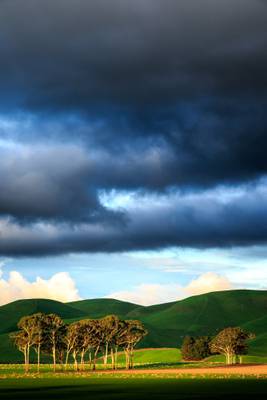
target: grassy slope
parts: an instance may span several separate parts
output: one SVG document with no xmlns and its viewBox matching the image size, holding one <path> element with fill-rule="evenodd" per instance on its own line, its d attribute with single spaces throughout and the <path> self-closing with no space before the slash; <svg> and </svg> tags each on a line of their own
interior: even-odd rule
<svg viewBox="0 0 267 400">
<path fill-rule="evenodd" d="M 137 309 L 127 315 L 128 317 L 139 318 L 146 324 L 152 326 L 154 330 L 153 335 L 156 333 L 164 333 L 165 339 L 156 345 L 175 347 L 180 344 L 184 335 L 188 334 L 193 335 L 213 335 L 223 328 L 229 326 L 243 326 L 256 333 L 267 332 L 267 328 L 266 319 L 259 321 L 266 313 L 267 309 L 267 291 L 260 291 L 238 290 L 234 291 L 216 292 L 189 298 L 178 302 Z"/>
<path fill-rule="evenodd" d="M 189 298 L 181 301 L 146 307 L 139 306 L 134 304 L 111 299 L 98 299 L 81 301 L 64 304 L 50 300 L 22 300 L 0 307 L 0 334 L 15 330 L 17 322 L 21 316 L 32 314 L 39 311 L 58 314 L 67 321 L 71 321 L 84 318 L 96 318 L 111 314 L 116 314 L 123 318 L 142 320 L 149 331 L 149 335 L 140 343 L 140 347 L 179 347 L 185 334 L 198 335 L 208 334 L 213 335 L 222 328 L 229 326 L 241 326 L 257 335 L 255 339 L 251 341 L 251 349 L 250 353 L 256 356 L 267 356 L 267 291 L 234 290 L 236 291 L 216 292 Z M 14 358 L 17 353 L 10 349 L 7 335 L 0 336 L 0 362 L 6 361 L 6 354 L 10 354 Z"/>
<path fill-rule="evenodd" d="M 267 318 L 263 318 L 267 311 L 267 291 L 236 290 L 232 291 L 217 292 L 191 297 L 181 301 L 146 307 L 139 306 L 110 299 L 87 300 L 71 303 L 69 303 L 85 312 L 90 316 L 94 318 L 100 317 L 112 313 L 117 314 L 125 318 L 142 320 L 148 329 L 149 334 L 142 342 L 139 346 L 146 347 L 176 347 L 180 345 L 185 334 L 196 335 L 213 335 L 224 327 L 231 326 L 242 326 L 258 335 L 267 332 Z M 257 338 L 251 345 L 258 352 L 260 343 Z"/>
<path fill-rule="evenodd" d="M 69 305 L 78 309 L 85 313 L 92 318 L 97 318 L 102 317 L 109 314 L 114 314 L 123 317 L 135 309 L 141 308 L 139 306 L 132 303 L 120 301 L 115 299 L 109 299 L 103 298 L 105 299 L 96 299 L 84 300 L 68 303 Z"/>
<path fill-rule="evenodd" d="M 58 301 L 42 299 L 30 299 L 28 300 L 19 300 L 0 307 L 0 333 L 4 333 L 13 331 L 17 329 L 17 323 L 21 317 L 39 312 L 48 313 L 54 313 L 64 318 L 81 318 L 85 315 L 83 311 L 76 309 L 70 305 L 59 302 Z"/>
<path fill-rule="evenodd" d="M 23 361 L 23 356 L 13 345 L 9 339 L 9 335 L 8 333 L 6 334 L 1 334 L 0 337 L 0 362 L 3 363 L 12 363 L 19 362 Z"/>
</svg>

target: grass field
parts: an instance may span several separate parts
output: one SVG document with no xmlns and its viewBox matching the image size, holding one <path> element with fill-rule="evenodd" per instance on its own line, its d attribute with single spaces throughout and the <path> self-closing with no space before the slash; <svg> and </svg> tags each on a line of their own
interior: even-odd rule
<svg viewBox="0 0 267 400">
<path fill-rule="evenodd" d="M 244 379 L 240 377 L 230 378 L 210 378 L 204 377 L 200 378 L 188 377 L 179 379 L 170 377 L 161 377 L 150 375 L 145 377 L 135 377 L 120 375 L 115 378 L 113 377 L 97 375 L 89 378 L 64 377 L 59 379 L 51 377 L 43 379 L 36 379 L 32 378 L 24 379 L 12 379 L 0 380 L 0 395 L 1 399 L 25 399 L 29 400 L 34 399 L 63 399 L 67 400 L 76 399 L 140 399 L 207 399 L 223 399 L 227 398 L 244 399 L 254 398 L 265 399 L 267 392 L 267 380 L 251 378 Z"/>
<path fill-rule="evenodd" d="M 225 357 L 221 355 L 212 356 L 202 361 L 190 363 L 182 361 L 181 353 L 179 349 L 171 348 L 151 348 L 147 349 L 138 349 L 134 351 L 134 362 L 136 367 L 143 366 L 153 366 L 162 368 L 167 367 L 175 367 L 181 365 L 185 366 L 196 365 L 203 366 L 215 364 L 224 364 L 225 360 Z M 267 356 L 248 355 L 242 356 L 242 363 L 247 364 L 267 364 Z M 17 364 L 17 357 L 12 357 L 12 348 L 5 345 L 2 350 L 3 350 L 2 357 L 7 357 L 5 358 L 10 361 L 7 364 Z M 123 368 L 125 365 L 125 357 L 123 353 L 118 353 L 118 365 Z M 97 362 L 99 368 L 102 368 L 103 359 L 100 357 Z M 42 357 L 42 362 L 52 362 L 51 358 L 47 357 L 46 358 Z M 20 357 L 22 363 L 23 358 L 21 353 Z M 0 335 L 0 340 L 4 335 Z M 36 363 L 36 358 L 34 355 L 34 360 Z M 0 351 L 1 349 L 1 342 L 0 344 Z M 1 369 L 1 363 L 0 365 L 0 371 Z"/>
<path fill-rule="evenodd" d="M 145 365 L 161 363 L 171 364 L 172 363 L 179 363 L 181 360 L 181 353 L 179 349 L 169 348 L 162 348 L 157 349 L 141 349 L 134 351 L 134 361 L 136 365 Z M 125 357 L 123 353 L 119 353 L 118 358 L 118 363 L 124 365 Z M 103 362 L 100 358 L 99 363 Z"/>
<path fill-rule="evenodd" d="M 40 375 L 36 371 L 36 365 L 32 365 L 30 373 L 25 374 L 23 364 L 14 364 L 0 365 L 0 400 L 9 399 L 37 399 L 44 400 L 63 399 L 67 400 L 76 399 L 119 399 L 179 399 L 183 400 L 190 399 L 224 399 L 228 397 L 238 399 L 265 398 L 267 394 L 267 366 L 261 374 L 261 366 L 243 366 L 235 368 L 213 367 L 221 364 L 223 359 L 217 356 L 198 363 L 183 363 L 179 349 L 164 348 L 166 349 L 141 349 L 136 351 L 134 357 L 136 366 L 133 371 L 121 370 L 114 372 L 108 370 L 102 371 L 103 366 L 99 358 L 98 370 L 94 372 L 88 370 L 80 372 L 75 372 L 71 369 L 65 372 L 59 366 L 56 375 L 52 371 L 52 367 L 47 364 L 42 364 Z M 252 359 L 247 356 L 246 362 L 261 362 L 262 358 Z M 242 371 L 253 371 L 254 376 L 248 376 Z M 123 355 L 119 354 L 119 361 L 123 367 Z"/>
</svg>

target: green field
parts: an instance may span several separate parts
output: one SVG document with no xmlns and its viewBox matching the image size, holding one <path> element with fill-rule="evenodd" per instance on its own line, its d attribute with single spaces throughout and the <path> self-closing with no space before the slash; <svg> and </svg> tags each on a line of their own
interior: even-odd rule
<svg viewBox="0 0 267 400">
<path fill-rule="evenodd" d="M 181 353 L 179 349 L 165 348 L 167 349 L 142 349 L 134 351 L 134 361 L 135 365 L 142 365 L 159 364 L 164 363 L 169 364 L 173 364 L 181 362 Z M 120 353 L 118 356 L 118 363 L 124 366 L 124 354 Z M 101 358 L 98 363 L 102 362 Z"/>
<path fill-rule="evenodd" d="M 170 370 L 167 376 L 158 374 L 156 371 L 145 376 L 140 369 L 140 375 L 136 376 L 125 373 L 123 369 L 118 370 L 114 376 L 101 371 L 103 367 L 101 357 L 98 361 L 97 371 L 92 373 L 87 365 L 85 371 L 74 372 L 71 365 L 66 372 L 59 365 L 55 375 L 52 371 L 52 366 L 47 364 L 41 365 L 41 373 L 37 375 L 36 365 L 32 365 L 29 373 L 25 375 L 23 364 L 14 364 L 0 365 L 0 399 L 51 399 L 63 399 L 67 400 L 76 399 L 82 400 L 87 399 L 145 399 L 149 398 L 154 399 L 223 399 L 227 397 L 238 399 L 261 398 L 265 398 L 267 393 L 267 379 L 260 377 L 256 378 L 239 376 L 232 377 L 220 376 L 204 376 L 198 377 L 187 374 L 187 367 L 200 367 L 218 365 L 224 361 L 222 356 L 213 356 L 201 362 L 182 362 L 179 349 L 161 348 L 159 349 L 141 349 L 134 351 L 135 369 L 144 368 L 154 369 L 165 368 L 181 368 L 184 372 L 182 376 L 178 377 Z M 244 362 L 267 362 L 267 358 L 244 356 Z M 119 368 L 124 368 L 124 359 L 123 354 L 119 354 Z"/>
<path fill-rule="evenodd" d="M 63 399 L 67 400 L 76 399 L 140 399 L 223 399 L 227 398 L 244 399 L 256 398 L 261 399 L 266 398 L 267 390 L 267 380 L 264 379 L 220 378 L 181 378 L 146 376 L 145 379 L 141 377 L 131 377 L 121 375 L 115 378 L 105 377 L 98 375 L 89 378 L 63 377 L 58 379 L 50 377 L 42 379 L 8 379 L 0 381 L 0 395 L 1 399 L 25 399 L 29 400 L 34 399 Z"/>
<path fill-rule="evenodd" d="M 201 361 L 185 362 L 182 359 L 180 350 L 171 348 L 159 348 L 157 349 L 139 349 L 134 351 L 134 364 L 135 368 L 147 367 L 150 368 L 178 368 L 198 367 L 224 365 L 225 363 L 225 358 L 221 355 L 212 356 Z M 10 373 L 10 371 L 17 373 L 24 373 L 23 363 L 19 364 L 10 361 L 8 364 L 0 364 L 0 375 L 6 372 Z M 242 364 L 267 364 L 267 357 L 245 355 L 242 359 Z M 118 354 L 118 366 L 121 370 L 125 368 L 125 357 L 122 352 Z M 107 369 L 111 368 L 111 363 L 108 359 L 108 365 L 103 367 L 103 360 L 101 356 L 97 361 L 97 369 Z M 42 371 L 48 371 L 52 368 L 48 363 L 52 361 L 51 359 L 45 359 L 46 363 L 41 366 Z M 36 373 L 36 364 L 31 364 L 31 371 Z M 61 372 L 62 367 L 58 364 L 57 370 Z M 73 370 L 73 366 L 71 363 L 68 370 Z M 85 369 L 89 370 L 88 364 Z"/>
</svg>

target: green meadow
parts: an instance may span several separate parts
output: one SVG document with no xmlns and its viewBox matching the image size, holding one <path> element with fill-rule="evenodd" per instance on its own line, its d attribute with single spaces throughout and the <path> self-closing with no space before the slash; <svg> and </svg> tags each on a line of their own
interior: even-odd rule
<svg viewBox="0 0 267 400">
<path fill-rule="evenodd" d="M 228 378 L 205 378 L 207 377 L 197 378 L 191 377 L 175 378 L 170 376 L 166 377 L 162 377 L 151 375 L 143 377 L 128 376 L 123 374 L 116 377 L 110 377 L 95 373 L 95 375 L 90 377 L 64 376 L 57 378 L 49 376 L 45 378 L 23 378 L 25 379 L 11 378 L 0 381 L 0 395 L 1 399 L 63 399 L 67 400 L 78 399 L 147 399 L 151 398 L 156 399 L 218 399 L 233 398 L 238 399 L 261 398 L 265 398 L 267 391 L 267 380 L 251 378 L 243 379 L 242 377 Z"/>
</svg>

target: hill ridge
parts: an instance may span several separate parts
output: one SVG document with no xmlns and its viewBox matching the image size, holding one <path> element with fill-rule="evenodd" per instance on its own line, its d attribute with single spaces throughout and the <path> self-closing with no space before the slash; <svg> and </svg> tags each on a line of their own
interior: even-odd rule
<svg viewBox="0 0 267 400">
<path fill-rule="evenodd" d="M 140 347 L 179 347 L 185 335 L 197 336 L 202 335 L 215 335 L 219 330 L 229 326 L 241 326 L 256 334 L 256 338 L 251 343 L 251 347 L 254 354 L 263 353 L 267 355 L 267 290 L 260 290 L 239 289 L 215 292 L 192 296 L 182 300 L 149 306 L 144 306 L 115 299 L 104 298 L 98 299 L 90 299 L 64 303 L 53 300 L 43 299 L 32 299 L 18 300 L 0 307 L 0 334 L 4 334 L 0 342 L 0 362 L 1 360 L 1 352 L 5 353 L 5 346 L 9 346 L 8 341 L 8 334 L 16 329 L 17 323 L 21 316 L 32 314 L 39 311 L 58 314 L 68 323 L 85 318 L 99 318 L 109 314 L 115 314 L 124 319 L 139 319 L 144 323 L 149 333 L 140 344 Z"/>
</svg>

